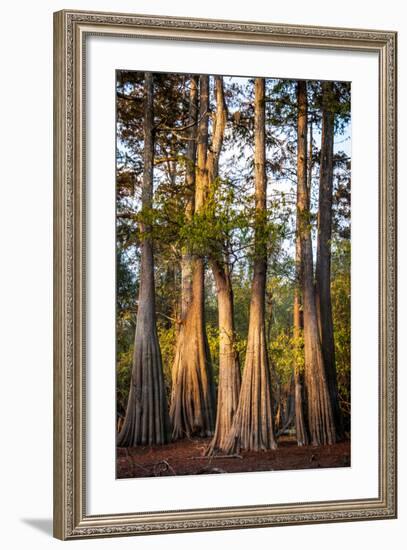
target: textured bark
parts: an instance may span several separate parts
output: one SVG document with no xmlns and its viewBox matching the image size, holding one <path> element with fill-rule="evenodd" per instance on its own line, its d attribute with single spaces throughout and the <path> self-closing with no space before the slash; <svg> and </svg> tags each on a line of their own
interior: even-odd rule
<svg viewBox="0 0 407 550">
<path fill-rule="evenodd" d="M 295 403 L 295 419 L 296 437 L 298 446 L 308 445 L 308 437 L 306 429 L 306 425 L 304 415 L 304 405 L 303 390 L 302 375 L 297 364 L 294 367 L 294 381 Z M 301 336 L 302 330 L 300 303 L 300 297 L 299 290 L 296 288 L 294 298 L 294 312 L 293 317 L 294 333 L 294 337 L 297 347 Z"/>
<path fill-rule="evenodd" d="M 301 240 L 297 229 L 295 248 L 296 287 L 294 293 L 293 316 L 293 334 L 298 354 L 300 351 L 298 348 L 303 331 L 303 320 L 301 314 L 301 293 L 300 291 L 302 278 L 301 251 Z M 298 364 L 295 364 L 294 369 L 295 414 L 296 437 L 298 446 L 308 445 L 308 437 L 305 420 L 304 411 L 304 402 L 303 377 Z M 299 228 L 299 218 L 297 209 L 297 228 Z"/>
<path fill-rule="evenodd" d="M 270 375 L 266 343 L 265 314 L 265 302 L 267 259 L 266 250 L 264 246 L 264 229 L 263 225 L 266 212 L 266 190 L 267 186 L 265 164 L 265 82 L 263 78 L 256 78 L 255 83 L 255 205 L 257 220 L 255 234 L 253 277 L 249 318 L 249 325 L 246 355 L 238 406 L 226 445 L 222 450 L 228 453 L 234 453 L 242 449 L 257 451 L 276 448 L 273 429 Z"/>
<path fill-rule="evenodd" d="M 285 385 L 279 384 L 278 389 L 274 394 L 278 403 L 277 410 L 274 421 L 274 428 L 276 437 L 283 435 L 288 430 L 295 420 L 295 396 L 294 377 L 292 377 Z M 279 396 L 275 396 L 277 392 Z"/>
<path fill-rule="evenodd" d="M 313 124 L 311 119 L 309 126 L 309 138 L 308 161 L 308 178 L 307 183 L 308 197 L 309 201 L 310 199 L 312 188 L 312 175 L 313 153 Z"/>
<path fill-rule="evenodd" d="M 234 313 L 233 292 L 228 259 L 223 252 L 219 258 L 213 258 L 210 262 L 216 286 L 218 307 L 219 344 L 219 374 L 216 421 L 214 436 L 207 450 L 208 455 L 224 447 L 232 425 L 232 421 L 237 408 L 240 388 L 240 369 L 238 355 L 235 348 Z M 227 115 L 222 77 L 215 77 L 216 110 L 212 143 L 207 158 L 207 185 L 209 190 L 218 175 L 219 159 L 222 147 Z M 220 243 L 221 247 L 225 248 L 225 243 Z"/>
<path fill-rule="evenodd" d="M 189 96 L 188 123 L 190 126 L 188 133 L 188 140 L 186 148 L 185 193 L 186 195 L 185 214 L 186 221 L 191 221 L 193 216 L 195 204 L 195 174 L 197 122 L 198 118 L 198 78 L 191 75 Z M 172 367 L 172 383 L 170 416 L 173 413 L 172 406 L 175 402 L 175 395 L 178 372 L 182 356 L 184 352 L 184 327 L 189 307 L 192 301 L 192 283 L 193 259 L 188 247 L 184 246 L 181 255 L 181 304 L 180 321 L 178 325 L 176 348 L 174 360 Z"/>
<path fill-rule="evenodd" d="M 334 91 L 332 82 L 324 82 L 322 86 L 322 124 L 319 196 L 318 231 L 316 270 L 316 296 L 319 327 L 323 356 L 337 434 L 337 439 L 341 439 L 343 435 L 343 422 L 339 403 L 335 357 L 334 334 L 330 281 L 331 283 L 331 254 L 332 220 L 333 168 L 334 122 L 334 115 L 332 104 Z"/>
<path fill-rule="evenodd" d="M 196 139 L 197 131 L 196 126 L 198 118 L 198 77 L 192 76 L 190 82 L 189 107 L 189 117 L 188 124 L 190 124 L 186 149 L 186 167 L 185 176 L 186 198 L 185 215 L 187 222 L 191 221 L 194 212 L 195 176 L 196 148 Z M 181 317 L 184 318 L 192 298 L 192 257 L 188 249 L 184 248 L 182 252 L 181 269 L 182 278 L 181 299 Z"/>
<path fill-rule="evenodd" d="M 209 190 L 212 184 L 219 174 L 219 162 L 224 136 L 227 117 L 227 113 L 224 95 L 223 84 L 223 78 L 218 76 L 219 77 L 215 77 L 215 88 L 216 104 L 217 106 L 215 116 L 213 134 L 211 146 L 208 150 L 206 164 L 206 171 L 205 175 L 207 179 L 206 184 L 207 190 Z"/>
<path fill-rule="evenodd" d="M 201 258 L 193 261 L 193 282 L 192 289 L 193 297 L 185 319 L 181 345 L 183 350 L 176 350 L 179 355 L 179 364 L 170 412 L 173 425 L 173 438 L 197 436 L 212 436 L 214 423 L 214 403 L 213 386 L 211 366 L 208 359 L 208 350 L 204 331 L 205 331 L 203 311 L 204 303 L 204 266 Z"/>
<path fill-rule="evenodd" d="M 298 81 L 297 86 L 298 115 L 297 128 L 298 132 L 297 155 L 297 231 L 300 239 L 301 255 L 301 287 L 303 304 L 304 334 L 305 384 L 307 397 L 309 432 L 312 445 L 331 444 L 335 442 L 336 434 L 322 351 L 319 334 L 313 276 L 313 263 L 309 205 L 309 201 L 307 185 L 307 86 L 305 81 Z"/>
<path fill-rule="evenodd" d="M 154 269 L 153 246 L 150 227 L 144 223 L 140 223 L 141 245 L 140 283 L 136 329 L 135 333 L 133 361 L 130 390 L 125 419 L 117 440 L 117 446 L 131 446 L 161 444 L 168 442 L 169 438 L 169 421 L 163 375 L 161 356 L 156 326 Z M 144 142 L 144 165 L 141 201 L 142 211 L 147 211 L 152 208 L 153 188 L 153 168 L 154 148 L 153 125 L 153 81 L 151 73 L 145 73 Z"/>
<path fill-rule="evenodd" d="M 212 270 L 214 275 L 217 293 L 219 329 L 219 374 L 216 421 L 214 436 L 207 451 L 210 454 L 225 447 L 235 413 L 237 409 L 241 380 L 238 354 L 235 347 L 235 335 L 233 303 L 233 293 L 230 275 L 226 265 L 219 266 L 213 261 Z"/>
<path fill-rule="evenodd" d="M 208 436 L 213 434 L 215 414 L 215 395 L 209 351 L 205 331 L 204 308 L 204 260 L 199 257 L 193 257 L 191 261 L 192 267 L 192 296 L 186 312 L 176 351 L 175 366 L 170 414 L 173 426 L 173 438 L 189 437 L 193 435 Z M 199 122 L 197 140 L 197 166 L 195 177 L 194 211 L 198 213 L 202 211 L 205 198 L 207 171 L 206 169 L 208 142 L 208 129 L 209 83 L 208 77 L 201 75 L 200 83 Z"/>
</svg>

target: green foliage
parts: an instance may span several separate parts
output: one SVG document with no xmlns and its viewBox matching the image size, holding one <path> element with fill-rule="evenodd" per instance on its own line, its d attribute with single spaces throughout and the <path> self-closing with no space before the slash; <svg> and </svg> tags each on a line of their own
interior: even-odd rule
<svg viewBox="0 0 407 550">
<path fill-rule="evenodd" d="M 175 346 L 177 331 L 177 327 L 173 325 L 166 327 L 162 324 L 158 324 L 158 334 L 160 345 L 163 367 L 164 379 L 168 398 L 170 395 L 172 379 L 172 367 L 174 362 L 175 352 Z"/>
<path fill-rule="evenodd" d="M 290 334 L 283 330 L 269 342 L 269 353 L 270 363 L 281 385 L 287 384 L 290 380 L 292 376 L 296 358 L 296 357 L 301 355 L 295 352 L 294 340 Z"/>
<path fill-rule="evenodd" d="M 117 371 L 116 388 L 117 408 L 120 414 L 124 415 L 126 408 L 130 384 L 133 350 L 133 345 L 135 325 L 135 298 L 137 285 L 134 275 L 129 267 L 128 259 L 124 253 L 117 253 L 117 284 L 116 307 L 116 367 Z"/>
<path fill-rule="evenodd" d="M 348 414 L 350 411 L 350 391 L 351 347 L 351 321 L 350 317 L 351 313 L 351 303 L 350 256 L 350 242 L 347 240 L 339 240 L 333 243 L 331 290 L 335 346 L 335 354 L 339 393 L 343 410 Z"/>
<path fill-rule="evenodd" d="M 217 326 L 211 324 L 207 324 L 206 331 L 212 365 L 214 381 L 216 385 L 218 384 L 219 374 L 219 330 Z"/>
<path fill-rule="evenodd" d="M 124 415 L 126 410 L 127 403 L 130 385 L 133 353 L 133 344 L 129 344 L 127 351 L 120 351 L 117 353 L 116 368 L 116 389 L 117 409 L 120 414 Z"/>
</svg>

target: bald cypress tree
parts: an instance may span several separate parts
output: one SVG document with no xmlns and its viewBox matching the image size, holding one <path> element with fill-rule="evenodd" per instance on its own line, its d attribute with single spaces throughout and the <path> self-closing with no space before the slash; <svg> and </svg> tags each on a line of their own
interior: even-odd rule
<svg viewBox="0 0 407 550">
<path fill-rule="evenodd" d="M 267 254 L 264 239 L 267 210 L 266 199 L 267 181 L 266 177 L 265 132 L 265 79 L 256 77 L 255 81 L 254 118 L 254 135 L 255 227 L 253 271 L 246 356 L 238 405 L 229 436 L 223 450 L 228 453 L 233 453 L 243 449 L 256 451 L 276 448 L 273 429 L 273 421 L 271 397 L 271 384 L 266 340 L 265 311 L 266 278 L 267 270 Z"/>
<path fill-rule="evenodd" d="M 308 445 L 308 437 L 304 413 L 304 399 L 303 376 L 299 362 L 299 357 L 303 352 L 301 345 L 303 330 L 303 321 L 301 313 L 301 283 L 302 279 L 301 250 L 301 241 L 298 233 L 296 236 L 295 249 L 296 284 L 294 292 L 293 315 L 293 331 L 295 350 L 294 380 L 295 419 L 296 438 L 298 446 Z M 297 226 L 299 226 L 298 213 L 297 211 Z"/>
<path fill-rule="evenodd" d="M 240 370 L 239 359 L 235 344 L 234 309 L 234 301 L 229 259 L 227 251 L 227 245 L 221 236 L 216 253 L 211 256 L 210 263 L 216 287 L 218 310 L 219 344 L 219 376 L 215 433 L 207 452 L 210 454 L 223 448 L 226 444 L 238 403 L 240 387 Z M 208 192 L 210 192 L 219 176 L 219 162 L 224 136 L 227 115 L 227 111 L 224 94 L 223 79 L 218 76 L 215 80 L 216 113 L 211 147 L 207 159 Z"/>
<path fill-rule="evenodd" d="M 343 424 L 339 401 L 335 357 L 334 330 L 332 312 L 331 285 L 331 251 L 333 203 L 333 165 L 335 108 L 334 83 L 327 81 L 322 84 L 322 121 L 321 144 L 318 225 L 318 232 L 316 270 L 315 276 L 317 308 L 320 336 L 328 385 L 338 439 L 343 438 Z"/>
<path fill-rule="evenodd" d="M 212 368 L 205 329 L 204 302 L 204 289 L 205 271 L 204 258 L 200 255 L 194 254 L 191 260 L 191 299 L 182 322 L 183 326 L 182 349 L 177 351 L 177 370 L 173 379 L 173 389 L 170 413 L 173 425 L 173 437 L 178 438 L 195 435 L 202 436 L 209 436 L 213 434 L 215 418 L 215 393 L 213 381 Z M 194 213 L 198 215 L 203 211 L 207 184 L 208 127 L 209 105 L 209 76 L 201 75 L 199 79 L 199 116 L 197 136 L 197 155 L 195 179 L 194 208 Z"/>
<path fill-rule="evenodd" d="M 162 363 L 156 324 L 153 244 L 150 226 L 148 222 L 149 212 L 152 208 L 153 194 L 154 134 L 153 91 L 153 75 L 146 71 L 144 87 L 144 130 L 143 177 L 141 195 L 140 247 L 141 251 L 140 282 L 138 301 L 138 307 L 130 390 L 124 423 L 117 439 L 117 446 L 128 446 L 163 444 L 169 441 L 169 420 L 163 376 Z"/>
<path fill-rule="evenodd" d="M 307 178 L 307 85 L 306 81 L 298 81 L 297 88 L 298 113 L 297 118 L 297 231 L 300 243 L 301 263 L 301 291 L 303 304 L 305 379 L 309 429 L 311 444 L 316 445 L 333 444 L 336 439 L 336 433 L 322 350 L 319 333 L 313 274 L 313 258 Z"/>
</svg>

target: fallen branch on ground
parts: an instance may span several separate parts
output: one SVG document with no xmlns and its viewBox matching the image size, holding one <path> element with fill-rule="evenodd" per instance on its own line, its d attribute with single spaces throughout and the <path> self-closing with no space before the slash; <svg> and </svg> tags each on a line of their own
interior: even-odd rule
<svg viewBox="0 0 407 550">
<path fill-rule="evenodd" d="M 230 455 L 218 455 L 206 456 L 192 457 L 188 457 L 188 460 L 203 460 L 208 459 L 206 460 L 221 459 L 229 459 L 234 458 L 243 459 L 242 455 L 236 454 L 232 454 Z"/>
</svg>

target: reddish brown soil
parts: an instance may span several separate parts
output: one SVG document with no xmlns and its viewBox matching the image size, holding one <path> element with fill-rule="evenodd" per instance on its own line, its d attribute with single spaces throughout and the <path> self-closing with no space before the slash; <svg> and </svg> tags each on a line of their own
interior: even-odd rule
<svg viewBox="0 0 407 550">
<path fill-rule="evenodd" d="M 117 478 L 147 477 L 158 476 L 207 474 L 213 473 L 244 472 L 341 467 L 350 466 L 350 442 L 346 441 L 329 446 L 314 447 L 310 446 L 298 447 L 294 439 L 286 437 L 279 440 L 277 450 L 257 452 L 243 452 L 238 456 L 226 458 L 220 456 L 214 457 L 208 457 L 202 456 L 210 440 L 198 438 L 189 440 L 182 440 L 162 446 L 119 448 L 117 452 Z"/>
</svg>

